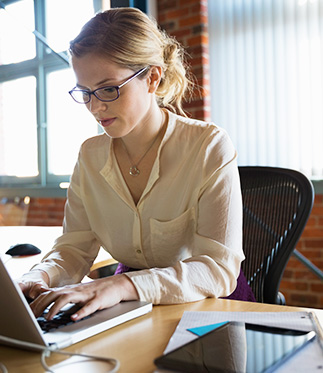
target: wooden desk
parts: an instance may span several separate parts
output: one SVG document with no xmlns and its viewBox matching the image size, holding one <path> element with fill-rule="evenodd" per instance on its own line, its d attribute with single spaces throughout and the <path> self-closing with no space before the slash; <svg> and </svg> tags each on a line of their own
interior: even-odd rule
<svg viewBox="0 0 323 373">
<path fill-rule="evenodd" d="M 152 312 L 148 314 L 111 329 L 68 348 L 65 350 L 80 353 L 84 353 L 108 357 L 113 357 L 119 360 L 121 364 L 120 373 L 143 373 L 154 372 L 155 368 L 153 362 L 155 358 L 162 354 L 177 325 L 181 318 L 184 311 L 248 311 L 265 312 L 304 311 L 304 308 L 271 305 L 227 300 L 206 299 L 202 301 L 181 305 L 159 306 L 155 306 Z M 0 346 L 0 361 L 6 365 L 9 372 L 29 373 L 31 372 L 35 373 L 44 372 L 40 363 L 40 356 L 38 353 L 23 351 L 7 347 Z M 323 310 L 315 310 L 321 322 L 323 321 Z M 57 364 L 60 360 L 53 357 L 50 362 L 52 364 Z M 94 368 L 90 370 L 94 373 L 97 372 Z"/>
</svg>

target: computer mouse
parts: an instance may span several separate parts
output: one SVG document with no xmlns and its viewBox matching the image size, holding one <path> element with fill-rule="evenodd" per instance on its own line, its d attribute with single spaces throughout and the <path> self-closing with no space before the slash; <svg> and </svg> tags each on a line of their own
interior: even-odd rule
<svg viewBox="0 0 323 373">
<path fill-rule="evenodd" d="M 22 244 L 18 244 L 11 246 L 9 250 L 5 253 L 11 256 L 26 256 L 35 255 L 41 253 L 41 250 L 37 247 L 31 244 L 26 243 Z"/>
</svg>

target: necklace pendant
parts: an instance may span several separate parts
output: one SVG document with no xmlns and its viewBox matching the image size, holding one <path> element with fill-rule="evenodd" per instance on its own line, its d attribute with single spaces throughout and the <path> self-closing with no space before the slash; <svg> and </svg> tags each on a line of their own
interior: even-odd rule
<svg viewBox="0 0 323 373">
<path fill-rule="evenodd" d="M 140 171 L 136 166 L 132 166 L 131 168 L 130 166 L 129 173 L 131 176 L 135 176 L 135 177 L 139 175 L 140 173 Z"/>
</svg>

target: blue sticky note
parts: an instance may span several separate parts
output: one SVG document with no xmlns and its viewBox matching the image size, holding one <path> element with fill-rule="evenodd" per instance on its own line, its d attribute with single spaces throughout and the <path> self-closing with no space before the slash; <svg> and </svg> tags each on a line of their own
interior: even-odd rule
<svg viewBox="0 0 323 373">
<path fill-rule="evenodd" d="M 204 326 L 187 329 L 189 331 L 196 335 L 201 336 L 223 325 L 229 322 L 227 321 L 219 323 Z"/>
</svg>

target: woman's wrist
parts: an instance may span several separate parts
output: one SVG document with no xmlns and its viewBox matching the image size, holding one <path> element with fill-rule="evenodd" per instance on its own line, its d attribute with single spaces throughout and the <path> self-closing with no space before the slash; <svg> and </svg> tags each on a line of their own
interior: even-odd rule
<svg viewBox="0 0 323 373">
<path fill-rule="evenodd" d="M 122 300 L 125 301 L 135 300 L 139 300 L 139 295 L 133 283 L 129 277 L 124 274 L 120 274 L 122 275 L 119 275 L 121 283 L 122 291 Z"/>
<path fill-rule="evenodd" d="M 41 283 L 46 286 L 49 286 L 49 278 L 48 274 L 44 271 L 40 270 L 31 270 L 31 271 L 24 274 L 18 281 L 21 282 L 37 282 Z"/>
</svg>

